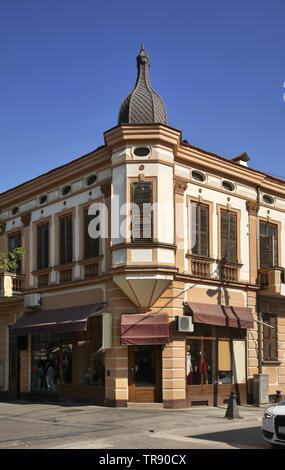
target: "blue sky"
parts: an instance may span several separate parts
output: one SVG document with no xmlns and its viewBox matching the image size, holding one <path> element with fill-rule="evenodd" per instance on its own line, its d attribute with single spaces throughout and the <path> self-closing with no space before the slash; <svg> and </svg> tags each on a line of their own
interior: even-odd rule
<svg viewBox="0 0 285 470">
<path fill-rule="evenodd" d="M 145 0 L 140 2 L 133 0 L 0 0 L 0 191 L 2 192 L 87 153 L 104 143 L 103 133 L 116 125 L 120 104 L 133 87 L 136 77 L 136 57 L 143 42 L 150 57 L 150 77 L 152 85 L 165 102 L 169 125 L 182 130 L 184 138 L 194 145 L 229 158 L 246 151 L 251 158 L 250 166 L 257 169 L 285 179 L 285 100 L 285 4 L 284 0 L 175 0 Z"/>
</svg>

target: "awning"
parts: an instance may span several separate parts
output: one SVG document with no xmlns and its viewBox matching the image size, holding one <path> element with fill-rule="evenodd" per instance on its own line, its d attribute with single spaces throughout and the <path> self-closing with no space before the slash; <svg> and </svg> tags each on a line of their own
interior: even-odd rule
<svg viewBox="0 0 285 470">
<path fill-rule="evenodd" d="M 135 314 L 127 315 L 123 314 L 121 317 L 121 345 L 143 345 L 166 344 L 170 342 L 169 333 L 169 320 L 167 314 L 156 315 L 152 314 Z"/>
<path fill-rule="evenodd" d="M 234 327 L 243 328 L 253 328 L 254 323 L 252 314 L 251 309 L 246 307 L 217 305 L 202 303 L 197 303 L 189 302 L 188 305 L 193 315 L 194 322 L 200 323 L 204 323 L 214 325 Z"/>
<path fill-rule="evenodd" d="M 103 302 L 98 304 L 86 305 L 68 308 L 64 308 L 51 310 L 30 312 L 25 313 L 17 322 L 10 327 L 10 330 L 13 335 L 19 336 L 31 334 L 48 333 L 62 333 L 83 331 L 87 330 L 87 321 L 90 316 L 96 312 L 100 311 L 104 306 Z"/>
</svg>

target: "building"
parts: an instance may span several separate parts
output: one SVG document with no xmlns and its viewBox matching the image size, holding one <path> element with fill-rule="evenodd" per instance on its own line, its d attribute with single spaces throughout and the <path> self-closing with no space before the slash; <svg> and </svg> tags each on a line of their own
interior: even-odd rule
<svg viewBox="0 0 285 470">
<path fill-rule="evenodd" d="M 182 139 L 181 131 L 168 126 L 166 110 L 162 99 L 151 87 L 148 74 L 149 58 L 143 46 L 137 58 L 138 75 L 135 87 L 123 102 L 119 112 L 118 125 L 104 133 L 105 144 L 94 151 L 10 190 L 0 194 L 0 250 L 6 252 L 21 245 L 27 253 L 16 273 L 1 272 L 0 323 L 0 393 L 2 398 L 28 398 L 81 401 L 109 406 L 125 406 L 140 402 L 155 402 L 166 407 L 183 407 L 201 404 L 215 405 L 225 403 L 232 391 L 236 391 L 240 403 L 253 402 L 254 376 L 262 373 L 268 375 L 269 395 L 273 398 L 278 390 L 285 395 L 285 289 L 284 284 L 285 246 L 283 242 L 285 226 L 285 182 L 251 168 L 247 153 L 228 159 L 195 147 Z"/>
</svg>

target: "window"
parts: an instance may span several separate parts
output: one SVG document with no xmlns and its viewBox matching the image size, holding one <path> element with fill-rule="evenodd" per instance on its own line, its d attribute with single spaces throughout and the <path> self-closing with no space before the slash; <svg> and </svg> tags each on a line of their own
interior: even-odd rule
<svg viewBox="0 0 285 470">
<path fill-rule="evenodd" d="M 208 257 L 209 255 L 209 231 L 208 210 L 208 206 L 203 205 L 191 202 L 191 242 L 192 254 Z"/>
<path fill-rule="evenodd" d="M 225 179 L 222 183 L 223 189 L 225 189 L 227 191 L 234 191 L 235 187 L 235 185 L 231 182 L 229 181 L 225 181 Z"/>
<path fill-rule="evenodd" d="M 150 149 L 147 147 L 138 147 L 134 149 L 134 155 L 140 157 L 145 157 L 149 155 L 150 153 Z"/>
<path fill-rule="evenodd" d="M 98 216 L 99 215 L 99 211 L 97 211 L 96 215 L 88 215 L 88 209 L 87 207 L 84 211 L 84 258 L 88 258 L 97 257 L 99 256 L 99 237 L 95 238 L 91 238 L 88 232 L 88 228 L 89 224 L 93 218 Z M 99 230 L 98 224 L 96 228 Z"/>
<path fill-rule="evenodd" d="M 90 186 L 95 184 L 97 179 L 97 178 L 96 174 L 94 174 L 90 176 L 86 179 L 86 186 Z"/>
<path fill-rule="evenodd" d="M 9 237 L 8 243 L 8 247 L 9 253 L 15 249 L 21 247 L 21 233 L 19 232 Z M 18 265 L 16 270 L 16 274 L 21 274 L 21 260 L 18 260 Z"/>
<path fill-rule="evenodd" d="M 133 183 L 132 190 L 132 201 L 135 205 L 133 209 L 132 220 L 132 241 L 152 241 L 152 207 L 153 199 L 152 192 L 152 182 L 141 182 Z"/>
<path fill-rule="evenodd" d="M 45 204 L 47 201 L 47 195 L 43 195 L 39 197 L 39 201 L 40 205 Z"/>
<path fill-rule="evenodd" d="M 45 224 L 37 227 L 37 269 L 39 270 L 45 268 L 47 268 L 49 264 L 49 224 Z"/>
<path fill-rule="evenodd" d="M 268 195 L 263 195 L 263 202 L 267 204 L 271 204 L 270 205 L 274 204 L 274 198 Z"/>
<path fill-rule="evenodd" d="M 270 314 L 263 314 L 263 322 L 271 326 L 263 325 L 263 360 L 268 361 L 277 361 L 278 359 L 277 324 L 277 316 Z"/>
<path fill-rule="evenodd" d="M 236 214 L 225 210 L 221 210 L 221 258 L 229 262 L 237 262 L 237 218 Z"/>
<path fill-rule="evenodd" d="M 63 188 L 62 189 L 62 194 L 63 196 L 68 195 L 71 191 L 71 187 L 72 186 L 68 185 Z"/>
<path fill-rule="evenodd" d="M 206 178 L 205 174 L 201 172 L 193 170 L 192 173 L 192 179 L 196 180 L 194 181 L 205 182 Z"/>
<path fill-rule="evenodd" d="M 60 264 L 64 264 L 67 263 L 72 262 L 73 251 L 72 248 L 72 216 L 67 216 L 69 217 L 61 218 L 60 221 Z"/>
<path fill-rule="evenodd" d="M 267 223 L 260 223 L 260 268 L 265 269 L 270 267 L 277 266 L 278 262 L 278 257 L 277 234 L 277 226 Z"/>
<path fill-rule="evenodd" d="M 14 207 L 12 210 L 12 215 L 17 215 L 18 211 L 19 213 L 19 208 L 18 207 Z"/>
</svg>

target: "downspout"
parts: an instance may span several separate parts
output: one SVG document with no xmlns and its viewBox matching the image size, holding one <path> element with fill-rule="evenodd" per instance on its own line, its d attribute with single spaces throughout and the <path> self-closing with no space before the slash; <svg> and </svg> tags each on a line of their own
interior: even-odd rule
<svg viewBox="0 0 285 470">
<path fill-rule="evenodd" d="M 263 370 L 262 365 L 262 315 L 260 305 L 260 299 L 258 293 L 257 296 L 257 303 L 258 327 L 258 374 L 262 374 Z M 260 267 L 259 254 L 259 237 L 258 216 L 258 211 L 256 211 L 256 244 L 257 254 L 256 252 L 257 260 L 257 278 L 259 281 L 259 271 Z M 257 186 L 257 203 L 260 204 L 260 188 L 261 187 Z"/>
</svg>

